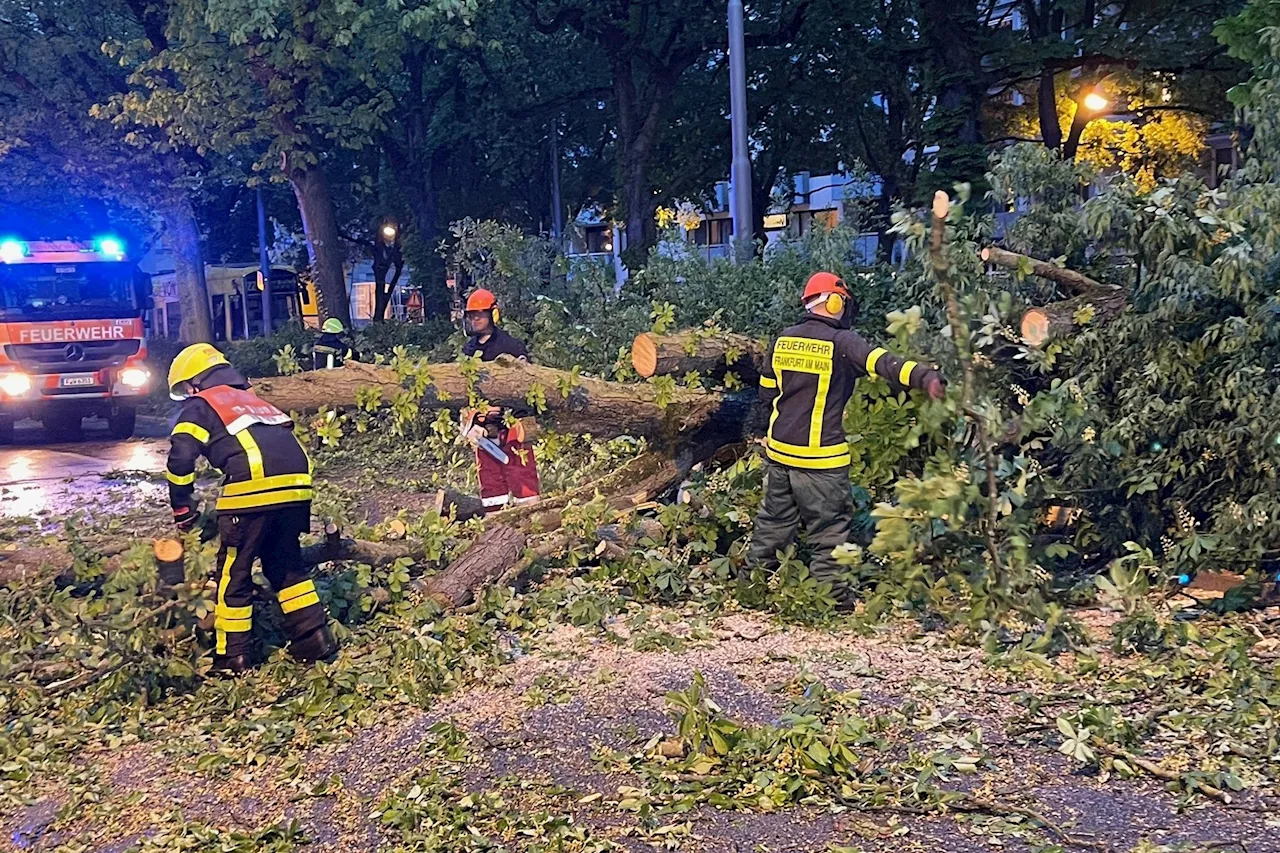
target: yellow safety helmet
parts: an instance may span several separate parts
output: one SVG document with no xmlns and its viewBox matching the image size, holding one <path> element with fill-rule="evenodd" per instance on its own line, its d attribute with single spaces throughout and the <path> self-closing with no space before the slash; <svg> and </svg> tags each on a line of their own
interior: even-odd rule
<svg viewBox="0 0 1280 853">
<path fill-rule="evenodd" d="M 327 319 L 322 326 L 322 331 L 326 333 L 339 334 L 345 331 L 343 323 L 337 317 Z"/>
<path fill-rule="evenodd" d="M 208 343 L 197 343 L 184 348 L 175 358 L 170 367 L 167 378 L 171 398 L 180 401 L 186 399 L 189 395 L 181 393 L 176 389 L 181 383 L 191 381 L 212 368 L 221 365 L 230 365 L 224 354 Z"/>
</svg>

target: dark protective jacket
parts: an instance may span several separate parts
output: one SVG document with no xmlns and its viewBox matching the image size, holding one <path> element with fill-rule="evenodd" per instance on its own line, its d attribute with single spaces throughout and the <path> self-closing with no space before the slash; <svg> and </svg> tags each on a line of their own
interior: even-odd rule
<svg viewBox="0 0 1280 853">
<path fill-rule="evenodd" d="M 230 366 L 219 366 L 197 382 L 200 392 L 184 401 L 172 435 L 167 467 L 171 505 L 176 512 L 185 509 L 196 510 L 194 487 L 196 459 L 203 456 L 224 475 L 223 490 L 215 508 L 220 512 L 252 512 L 311 502 L 312 484 L 310 460 L 292 432 L 292 422 L 287 415 L 249 390 L 248 381 Z"/>
<path fill-rule="evenodd" d="M 892 355 L 882 348 L 874 347 L 855 331 L 841 328 L 837 320 L 806 313 L 799 323 L 784 330 L 771 346 L 760 381 L 760 397 L 771 409 L 765 449 L 769 458 L 781 464 L 805 469 L 829 469 L 850 465 L 851 458 L 843 427 L 843 413 L 858 378 L 864 375 L 879 375 L 896 387 L 924 388 L 937 373 L 932 368 Z"/>
<path fill-rule="evenodd" d="M 479 335 L 472 335 L 463 346 L 462 354 L 467 357 L 479 356 L 482 362 L 491 362 L 501 355 L 508 355 L 518 359 L 529 360 L 528 350 L 524 343 L 499 327 L 495 327 L 488 340 L 481 343 Z M 504 414 L 492 415 L 479 414 L 476 421 L 484 426 L 489 437 L 496 438 L 500 435 Z M 533 414 L 533 409 L 521 406 L 510 410 L 513 416 L 519 418 L 527 417 Z"/>
<path fill-rule="evenodd" d="M 313 366 L 316 370 L 340 366 L 348 359 L 357 360 L 358 356 L 356 352 L 339 333 L 322 333 L 313 348 Z"/>
<path fill-rule="evenodd" d="M 472 335 L 464 345 L 462 350 L 463 356 L 472 357 L 478 355 L 483 362 L 494 361 L 499 355 L 509 355 L 515 358 L 529 359 L 528 350 L 523 342 L 515 338 L 499 327 L 495 327 L 488 340 L 481 343 L 480 336 Z"/>
</svg>

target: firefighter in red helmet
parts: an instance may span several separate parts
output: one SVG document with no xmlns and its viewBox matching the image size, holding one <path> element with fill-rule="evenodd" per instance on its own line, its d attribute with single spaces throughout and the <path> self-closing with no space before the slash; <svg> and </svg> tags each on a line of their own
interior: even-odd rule
<svg viewBox="0 0 1280 853">
<path fill-rule="evenodd" d="M 857 308 L 842 280 L 830 272 L 817 272 L 808 279 L 802 296 L 805 312 L 798 323 L 784 330 L 771 346 L 760 381 L 760 398 L 769 409 L 763 503 L 756 520 L 748 558 L 748 571 L 758 567 L 770 571 L 779 566 L 778 554 L 792 544 L 801 522 L 815 551 L 810 572 L 816 580 L 831 584 L 833 596 L 846 607 L 852 600 L 832 551 L 847 542 L 852 522 L 849 470 L 851 458 L 843 426 L 843 414 L 859 376 L 879 376 L 898 389 L 917 388 L 936 401 L 946 395 L 942 376 L 930 366 L 890 354 L 884 348 L 875 347 L 850 328 Z"/>
<path fill-rule="evenodd" d="M 482 411 L 464 409 L 460 417 L 460 430 L 475 448 L 481 497 L 486 513 L 498 512 L 509 505 L 534 502 L 540 498 L 540 484 L 532 446 L 527 440 L 524 425 L 519 418 L 529 416 L 533 412 L 520 410 L 506 412 L 494 406 Z M 528 362 L 529 355 L 525 344 L 500 328 L 500 310 L 493 292 L 482 288 L 471 293 L 466 302 L 464 316 L 469 337 L 462 351 L 465 357 L 479 357 L 482 362 L 490 362 L 503 355 Z M 508 423 L 508 413 L 514 417 L 514 423 Z"/>
</svg>

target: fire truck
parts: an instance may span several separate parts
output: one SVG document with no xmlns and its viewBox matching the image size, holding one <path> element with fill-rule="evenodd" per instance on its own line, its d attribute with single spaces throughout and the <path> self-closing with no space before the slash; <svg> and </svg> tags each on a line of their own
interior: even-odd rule
<svg viewBox="0 0 1280 853">
<path fill-rule="evenodd" d="M 133 435 L 137 406 L 148 393 L 153 379 L 145 363 L 147 353 L 143 320 L 151 283 L 127 257 L 123 240 L 110 235 L 90 241 L 62 240 L 30 240 L 0 236 L 0 441 L 12 441 L 14 423 L 25 418 L 38 419 L 55 438 L 63 440 L 78 438 L 84 417 L 105 418 L 111 435 L 119 439 Z"/>
</svg>

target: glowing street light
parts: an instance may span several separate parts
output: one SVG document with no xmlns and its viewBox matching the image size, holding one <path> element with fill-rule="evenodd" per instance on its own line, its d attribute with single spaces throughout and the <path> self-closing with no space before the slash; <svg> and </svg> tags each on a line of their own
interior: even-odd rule
<svg viewBox="0 0 1280 853">
<path fill-rule="evenodd" d="M 1092 113 L 1100 113 L 1107 109 L 1109 105 L 1109 100 L 1101 94 L 1095 91 L 1090 91 L 1083 100 L 1083 105 L 1086 110 Z"/>
<path fill-rule="evenodd" d="M 384 239 L 391 241 L 395 239 L 397 232 L 395 225 L 388 223 L 381 228 L 381 233 Z"/>
</svg>

